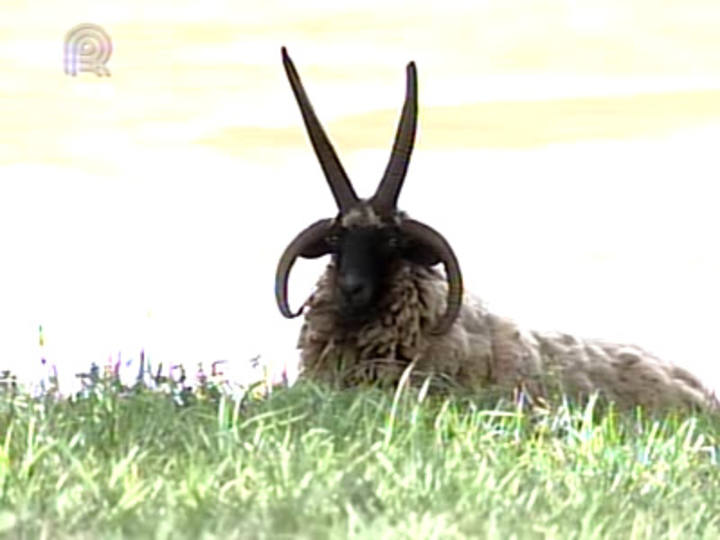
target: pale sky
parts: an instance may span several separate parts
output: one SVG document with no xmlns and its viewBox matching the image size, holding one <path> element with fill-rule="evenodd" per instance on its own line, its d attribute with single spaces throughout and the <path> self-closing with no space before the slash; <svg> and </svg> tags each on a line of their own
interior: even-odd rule
<svg viewBox="0 0 720 540">
<path fill-rule="evenodd" d="M 43 354 L 69 375 L 109 356 L 136 357 L 142 347 L 154 362 L 195 364 L 224 358 L 239 364 L 259 354 L 271 364 L 294 363 L 300 320 L 287 321 L 278 314 L 273 295 L 275 264 L 284 247 L 302 227 L 336 211 L 307 138 L 280 61 L 280 46 L 287 45 L 313 102 L 360 194 L 372 194 L 386 163 L 404 91 L 404 65 L 414 59 L 419 71 L 420 129 L 400 207 L 444 233 L 459 255 L 467 288 L 486 300 L 493 309 L 530 327 L 633 342 L 696 371 L 715 387 L 720 386 L 720 355 L 715 344 L 720 267 L 716 186 L 720 173 L 716 150 L 720 136 L 720 9 L 718 1 L 538 1 L 394 3 L 376 1 L 289 3 L 220 2 L 65 1 L 52 8 L 14 0 L 4 0 L 0 31 L 0 364 L 29 377 Z M 102 26 L 112 39 L 109 77 L 62 72 L 65 32 L 84 21 Z M 292 306 L 297 306 L 309 293 L 325 262 L 298 262 L 290 286 Z M 37 344 L 40 323 L 47 342 L 42 352 Z"/>
</svg>

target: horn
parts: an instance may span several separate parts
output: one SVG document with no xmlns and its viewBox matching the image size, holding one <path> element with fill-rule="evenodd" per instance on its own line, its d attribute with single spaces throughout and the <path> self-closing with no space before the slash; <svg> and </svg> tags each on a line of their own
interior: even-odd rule
<svg viewBox="0 0 720 540">
<path fill-rule="evenodd" d="M 314 223 L 305 229 L 296 236 L 287 247 L 280 258 L 276 272 L 275 283 L 275 293 L 277 304 L 283 316 L 287 318 L 292 318 L 296 317 L 302 313 L 302 306 L 297 312 L 293 313 L 290 309 L 288 304 L 287 285 L 290 271 L 294 263 L 298 256 L 302 256 L 304 250 L 312 244 L 322 239 L 328 232 L 333 223 L 333 219 L 323 219 Z"/>
<path fill-rule="evenodd" d="M 288 54 L 285 47 L 282 47 L 282 57 L 285 70 L 294 94 L 300 108 L 307 131 L 316 154 L 340 212 L 344 213 L 357 203 L 358 198 L 340 161 L 321 125 L 314 111 L 293 63 Z"/>
<path fill-rule="evenodd" d="M 400 230 L 411 238 L 416 240 L 430 247 L 440 261 L 444 266 L 448 282 L 448 289 L 446 309 L 444 313 L 430 332 L 434 334 L 442 334 L 447 332 L 459 314 L 462 300 L 463 290 L 462 276 L 457 258 L 446 239 L 439 233 L 430 227 L 418 221 L 410 219 L 404 219 L 399 226 Z"/>
<path fill-rule="evenodd" d="M 373 207 L 382 215 L 389 215 L 395 210 L 400 191 L 405 178 L 414 144 L 417 120 L 417 74 L 414 62 L 410 62 L 406 69 L 406 96 L 393 147 L 389 161 L 381 181 L 372 199 Z"/>
</svg>

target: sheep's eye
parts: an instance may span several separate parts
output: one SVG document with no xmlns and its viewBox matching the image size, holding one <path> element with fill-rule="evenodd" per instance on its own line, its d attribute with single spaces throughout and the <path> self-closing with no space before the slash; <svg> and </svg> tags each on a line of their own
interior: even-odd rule
<svg viewBox="0 0 720 540">
<path fill-rule="evenodd" d="M 386 238 L 385 242 L 387 247 L 390 249 L 394 250 L 399 248 L 400 242 L 398 237 L 394 235 L 391 235 Z"/>
<path fill-rule="evenodd" d="M 335 247 L 339 244 L 340 238 L 338 234 L 330 234 L 324 238 L 327 245 L 331 247 Z"/>
</svg>

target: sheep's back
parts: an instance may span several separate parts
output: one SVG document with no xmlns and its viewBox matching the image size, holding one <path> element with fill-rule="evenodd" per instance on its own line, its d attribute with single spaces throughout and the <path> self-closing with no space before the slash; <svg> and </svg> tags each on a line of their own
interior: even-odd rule
<svg viewBox="0 0 720 540">
<path fill-rule="evenodd" d="M 362 382 L 382 380 L 395 384 L 407 366 L 414 362 L 413 372 L 416 380 L 422 380 L 430 373 L 466 388 L 477 389 L 491 386 L 503 388 L 521 388 L 533 397 L 550 397 L 560 392 L 583 399 L 596 391 L 623 406 L 643 405 L 653 408 L 669 406 L 697 406 L 720 410 L 720 403 L 699 379 L 683 368 L 664 361 L 636 346 L 584 339 L 561 333 L 526 331 L 509 319 L 491 313 L 480 299 L 466 292 L 457 319 L 448 332 L 438 336 L 428 332 L 445 311 L 448 284 L 441 273 L 420 266 L 408 265 L 400 270 L 379 309 L 379 316 L 357 328 L 343 328 L 333 296 L 334 269 L 331 264 L 318 282 L 315 291 L 306 303 L 305 320 L 298 343 L 301 353 L 301 376 L 335 382 L 348 387 Z"/>
<path fill-rule="evenodd" d="M 614 343 L 601 340 L 584 339 L 557 332 L 532 332 L 535 344 L 542 358 L 544 378 L 554 384 L 555 388 L 567 394 L 581 397 L 597 391 L 622 407 L 640 405 L 655 409 L 680 406 L 720 409 L 720 404 L 713 392 L 694 375 L 684 368 L 666 361 L 635 345 Z"/>
</svg>

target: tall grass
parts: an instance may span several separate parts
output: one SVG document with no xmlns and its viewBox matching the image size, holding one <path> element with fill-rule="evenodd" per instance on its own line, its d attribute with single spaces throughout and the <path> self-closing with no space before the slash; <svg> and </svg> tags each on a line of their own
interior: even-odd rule
<svg viewBox="0 0 720 540">
<path fill-rule="evenodd" d="M 439 396 L 411 389 L 395 392 L 372 388 L 341 391 L 302 382 L 292 388 L 275 391 L 265 399 L 237 401 L 220 394 L 179 404 L 168 395 L 139 391 L 125 397 L 111 386 L 101 386 L 81 399 L 58 402 L 5 392 L 0 400 L 0 536 L 11 538 L 450 538 L 478 537 L 505 538 L 720 538 L 720 424 L 717 417 L 680 415 L 648 416 L 641 411 L 619 414 L 610 407 L 560 405 L 551 409 L 529 408 L 486 396 Z"/>
</svg>

